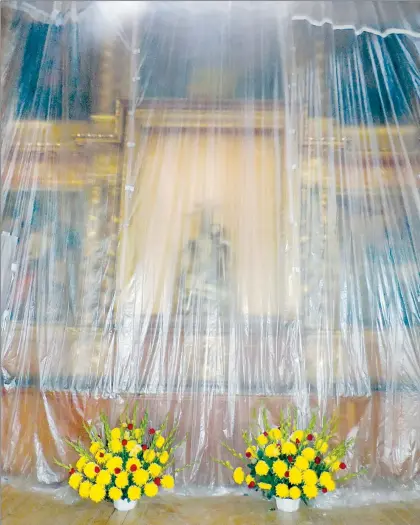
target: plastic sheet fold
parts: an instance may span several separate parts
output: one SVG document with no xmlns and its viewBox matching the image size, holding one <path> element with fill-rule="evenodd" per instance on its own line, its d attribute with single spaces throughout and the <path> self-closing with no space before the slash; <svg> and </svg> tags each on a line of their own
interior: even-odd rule
<svg viewBox="0 0 420 525">
<path fill-rule="evenodd" d="M 73 459 L 63 440 L 83 434 L 82 420 L 97 420 L 102 409 L 116 420 L 126 403 L 140 402 L 157 425 L 167 412 L 189 438 L 179 452 L 178 461 L 195 464 L 177 478 L 178 491 L 185 493 L 201 486 L 207 495 L 230 490 L 230 479 L 211 458 L 224 456 L 223 439 L 239 448 L 242 433 L 262 405 L 275 423 L 281 409 L 295 403 L 304 419 L 310 408 L 318 407 L 321 416 L 339 412 L 341 437 L 354 436 L 357 445 L 348 463 L 352 470 L 367 466 L 366 478 L 349 488 L 349 494 L 364 493 L 364 502 L 393 497 L 412 499 L 420 470 L 420 352 L 419 348 L 420 292 L 419 96 L 420 90 L 419 2 L 370 2 L 357 14 L 342 2 L 268 2 L 204 2 L 202 8 L 190 2 L 9 2 L 1 10 L 2 145 L 1 270 L 2 390 L 1 458 L 3 475 L 31 488 L 43 484 L 55 488 L 63 477 L 52 458 L 68 463 Z M 348 501 L 342 493 L 324 505 Z"/>
</svg>

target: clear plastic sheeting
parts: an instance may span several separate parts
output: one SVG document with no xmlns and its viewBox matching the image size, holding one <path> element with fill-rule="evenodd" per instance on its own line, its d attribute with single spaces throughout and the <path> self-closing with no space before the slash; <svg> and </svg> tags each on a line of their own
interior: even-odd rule
<svg viewBox="0 0 420 525">
<path fill-rule="evenodd" d="M 68 463 L 74 460 L 63 439 L 83 435 L 82 420 L 97 421 L 102 409 L 116 420 L 126 402 L 148 407 L 155 425 L 168 413 L 189 440 L 178 452 L 179 463 L 194 463 L 176 479 L 180 492 L 201 486 L 206 494 L 223 492 L 232 482 L 212 457 L 225 457 L 221 439 L 240 447 L 241 433 L 264 404 L 274 423 L 281 409 L 295 403 L 304 419 L 310 408 L 319 407 L 320 415 L 340 414 L 340 437 L 356 437 L 356 448 L 348 463 L 352 470 L 367 466 L 363 501 L 396 497 L 413 498 L 413 485 L 420 472 L 420 316 L 419 73 L 420 57 L 415 22 L 420 14 L 418 2 L 393 2 L 392 18 L 381 17 L 378 32 L 371 18 L 342 19 L 335 25 L 307 15 L 300 16 L 301 3 L 252 2 L 204 2 L 202 8 L 187 2 L 54 2 L 54 17 L 38 3 L 12 2 L 2 8 L 2 210 L 1 239 L 2 420 L 1 453 L 3 474 L 27 486 L 54 485 L 63 479 L 52 458 Z M 359 489 L 357 484 L 324 504 L 349 501 Z M 338 7 L 317 2 L 319 13 L 333 13 Z M 413 13 L 411 30 L 404 31 L 406 10 Z"/>
<path fill-rule="evenodd" d="M 316 25 L 331 24 L 338 29 L 353 29 L 358 33 L 368 31 L 384 36 L 391 34 L 408 34 L 417 37 L 420 33 L 420 15 L 418 11 L 418 2 L 414 0 L 365 0 L 361 2 L 357 0 L 316 1 L 267 1 L 237 0 L 233 3 L 228 1 L 202 1 L 199 5 L 193 0 L 155 0 L 151 2 L 147 0 L 135 0 L 141 9 L 154 10 L 159 13 L 165 7 L 171 10 L 186 11 L 190 14 L 195 10 L 202 13 L 207 10 L 230 13 L 238 7 L 251 13 L 256 10 L 267 9 L 273 14 L 287 20 L 304 20 Z M 66 2 L 45 0 L 28 1 L 22 0 L 7 0 L 7 4 L 14 8 L 25 12 L 35 19 L 42 22 L 60 24 L 91 16 L 91 12 L 105 2 L 98 0 L 75 0 Z M 128 11 L 132 10 L 128 2 L 118 0 L 113 2 L 113 9 Z"/>
</svg>

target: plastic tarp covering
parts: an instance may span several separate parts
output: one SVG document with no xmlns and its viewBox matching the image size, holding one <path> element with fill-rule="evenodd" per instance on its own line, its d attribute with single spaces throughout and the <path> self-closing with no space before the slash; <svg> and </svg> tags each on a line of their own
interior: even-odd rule
<svg viewBox="0 0 420 525">
<path fill-rule="evenodd" d="M 229 475 L 211 460 L 225 455 L 221 439 L 240 447 L 241 432 L 263 404 L 275 421 L 280 409 L 296 403 L 304 419 L 310 407 L 318 407 L 321 416 L 339 410 L 341 437 L 354 436 L 357 444 L 349 463 L 353 470 L 366 465 L 367 473 L 348 493 L 368 487 L 356 501 L 379 498 L 374 486 L 391 488 L 398 497 L 411 494 L 420 473 L 420 262 L 419 125 L 420 107 L 419 2 L 372 2 L 358 13 L 339 2 L 279 2 L 169 2 L 11 2 L 2 7 L 2 166 L 1 322 L 2 338 L 2 417 L 1 454 L 3 475 L 30 486 L 55 486 L 63 477 L 53 458 L 69 463 L 74 459 L 63 440 L 83 434 L 82 419 L 97 421 L 101 409 L 116 419 L 127 401 L 148 406 L 156 425 L 167 412 L 189 437 L 177 459 L 195 464 L 176 479 L 181 491 L 203 486 L 208 494 L 230 485 Z"/>
</svg>

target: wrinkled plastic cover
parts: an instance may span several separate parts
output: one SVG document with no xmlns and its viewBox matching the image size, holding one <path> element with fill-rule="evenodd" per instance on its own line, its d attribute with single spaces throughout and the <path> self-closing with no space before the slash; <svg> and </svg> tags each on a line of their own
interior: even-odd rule
<svg viewBox="0 0 420 525">
<path fill-rule="evenodd" d="M 420 323 L 419 44 L 414 26 L 404 32 L 404 5 L 392 12 L 396 25 L 363 32 L 364 20 L 342 21 L 341 29 L 299 14 L 300 4 L 284 12 L 264 4 L 204 2 L 202 10 L 185 3 L 158 2 L 148 10 L 143 2 L 93 2 L 82 12 L 78 1 L 69 3 L 73 16 L 52 20 L 31 11 L 25 1 L 2 9 L 2 153 L 1 262 L 2 398 L 1 473 L 25 487 L 53 486 L 60 497 L 72 498 L 56 485 L 64 478 L 52 458 L 68 463 L 75 459 L 63 441 L 83 434 L 82 420 L 98 421 L 101 409 L 115 422 L 127 401 L 148 408 L 156 425 L 167 412 L 188 438 L 176 461 L 195 464 L 177 477 L 178 490 L 217 494 L 232 488 L 229 476 L 212 458 L 226 458 L 222 439 L 240 449 L 241 432 L 264 405 L 275 424 L 281 409 L 296 403 L 304 421 L 312 407 L 322 415 L 340 414 L 339 437 L 354 437 L 357 443 L 348 463 L 351 469 L 368 468 L 364 478 L 320 504 L 412 498 L 420 468 L 420 381 L 419 338 Z M 318 3 L 322 14 L 331 10 L 330 3 Z"/>
</svg>

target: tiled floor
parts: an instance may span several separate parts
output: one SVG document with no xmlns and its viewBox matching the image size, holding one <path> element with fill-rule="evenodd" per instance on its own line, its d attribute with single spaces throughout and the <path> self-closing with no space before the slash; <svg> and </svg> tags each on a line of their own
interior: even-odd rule
<svg viewBox="0 0 420 525">
<path fill-rule="evenodd" d="M 270 502 L 235 496 L 228 496 L 201 498 L 191 498 L 171 496 L 160 499 L 140 501 L 136 509 L 128 513 L 116 512 L 110 504 L 104 503 L 98 505 L 88 502 L 82 502 L 72 505 L 67 505 L 45 494 L 20 492 L 8 486 L 3 486 L 1 497 L 1 524 L 6 525 L 253 525 L 276 524 L 311 525 L 420 525 L 420 501 L 408 504 L 395 504 L 363 507 L 356 509 L 344 509 L 324 510 L 304 508 L 294 514 L 284 514 L 271 510 L 273 506 Z"/>
</svg>

